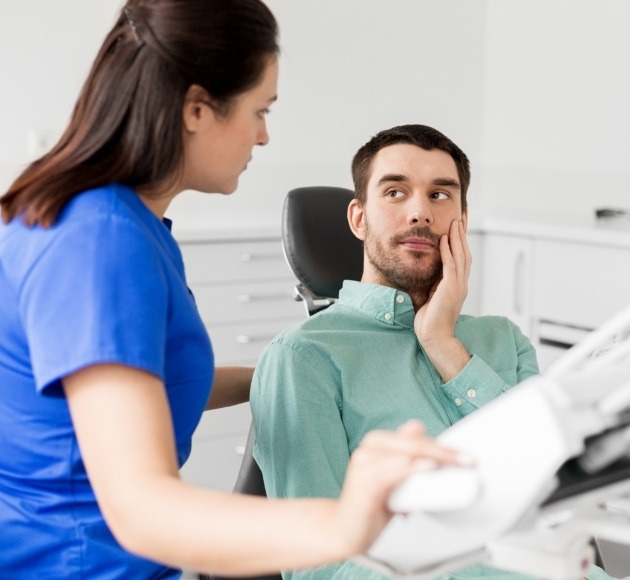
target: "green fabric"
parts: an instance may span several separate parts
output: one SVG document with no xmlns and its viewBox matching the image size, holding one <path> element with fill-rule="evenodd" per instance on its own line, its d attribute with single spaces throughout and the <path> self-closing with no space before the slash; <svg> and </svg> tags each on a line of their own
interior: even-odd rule
<svg viewBox="0 0 630 580">
<path fill-rule="evenodd" d="M 415 315 L 409 295 L 391 288 L 372 284 L 345 281 L 339 302 L 275 338 L 262 353 L 253 381 L 250 400 L 256 432 L 254 456 L 262 470 L 268 495 L 272 497 L 339 497 L 350 455 L 367 432 L 375 428 L 394 429 L 407 419 L 416 418 L 423 422 L 429 435 L 436 436 L 454 423 L 538 371 L 534 348 L 516 326 L 504 317 L 459 317 L 454 333 L 473 356 L 460 375 L 444 384 L 421 348 L 413 329 Z M 352 579 L 379 580 L 384 576 L 346 561 L 341 565 L 300 572 L 284 572 L 284 578 L 297 580 Z M 475 565 L 444 578 L 523 578 Z"/>
</svg>

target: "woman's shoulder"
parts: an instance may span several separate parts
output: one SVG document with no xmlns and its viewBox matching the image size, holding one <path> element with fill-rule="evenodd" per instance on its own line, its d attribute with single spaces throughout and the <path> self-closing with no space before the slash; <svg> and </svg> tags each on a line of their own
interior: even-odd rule
<svg viewBox="0 0 630 580">
<path fill-rule="evenodd" d="M 38 268 L 47 262 L 73 261 L 81 264 L 89 257 L 102 265 L 104 261 L 113 260 L 122 265 L 126 258 L 137 261 L 138 256 L 148 258 L 154 245 L 147 224 L 148 216 L 143 215 L 143 211 L 150 212 L 132 190 L 115 184 L 87 190 L 77 195 L 64 207 L 53 225 L 48 228 L 25 225 L 19 217 L 8 224 L 0 242 L 0 256 L 6 269 L 19 279 L 24 278 L 34 268 Z M 160 223 L 151 213 L 151 219 Z M 135 207 L 135 202 L 145 207 Z"/>
<path fill-rule="evenodd" d="M 131 188 L 120 184 L 109 184 L 83 191 L 75 196 L 63 207 L 53 228 L 61 228 L 70 223 L 76 223 L 85 224 L 97 222 L 122 220 L 130 224 L 139 222 L 144 206 L 144 212 L 150 212 Z"/>
</svg>

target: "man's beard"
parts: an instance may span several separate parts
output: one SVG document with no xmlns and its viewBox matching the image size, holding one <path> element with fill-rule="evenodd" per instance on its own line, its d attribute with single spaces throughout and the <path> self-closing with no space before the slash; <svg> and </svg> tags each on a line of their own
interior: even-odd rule
<svg viewBox="0 0 630 580">
<path fill-rule="evenodd" d="M 411 237 L 425 238 L 433 242 L 438 250 L 440 237 L 427 227 L 414 227 L 403 233 L 395 235 L 386 242 L 387 246 L 379 239 L 371 235 L 371 230 L 366 222 L 365 252 L 369 261 L 379 274 L 385 285 L 404 291 L 414 298 L 418 297 L 423 302 L 427 300 L 430 291 L 442 276 L 442 261 L 440 255 L 432 256 L 423 251 L 405 250 L 410 253 L 415 263 L 411 264 L 407 263 L 395 252 L 395 248 L 404 240 Z"/>
</svg>

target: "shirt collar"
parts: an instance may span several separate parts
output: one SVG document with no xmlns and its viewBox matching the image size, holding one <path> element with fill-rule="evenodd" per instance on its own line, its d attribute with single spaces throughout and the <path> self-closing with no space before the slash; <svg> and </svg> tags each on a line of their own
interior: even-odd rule
<svg viewBox="0 0 630 580">
<path fill-rule="evenodd" d="M 339 301 L 379 321 L 392 326 L 396 325 L 413 329 L 415 313 L 411 299 L 407 293 L 390 287 L 374 284 L 349 280 L 345 280 L 339 294 Z"/>
</svg>

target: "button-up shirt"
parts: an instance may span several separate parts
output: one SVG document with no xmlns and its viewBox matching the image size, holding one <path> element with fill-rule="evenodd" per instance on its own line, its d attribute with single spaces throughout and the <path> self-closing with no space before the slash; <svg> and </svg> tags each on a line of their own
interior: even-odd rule
<svg viewBox="0 0 630 580">
<path fill-rule="evenodd" d="M 251 403 L 256 433 L 254 455 L 263 472 L 268 495 L 272 497 L 339 497 L 350 455 L 371 429 L 394 429 L 408 419 L 418 419 L 423 422 L 429 435 L 436 436 L 454 423 L 538 371 L 535 351 L 530 342 L 512 322 L 503 317 L 486 316 L 482 317 L 460 316 L 454 333 L 473 357 L 456 377 L 444 383 L 424 352 L 414 331 L 415 312 L 409 295 L 394 288 L 346 280 L 340 294 L 339 302 L 276 337 L 261 355 L 252 386 Z M 285 573 L 284 577 L 314 580 L 375 579 L 382 576 L 347 561 L 343 565 L 296 573 Z M 518 577 L 479 566 L 451 575 L 455 578 L 493 577 L 498 578 Z"/>
</svg>

